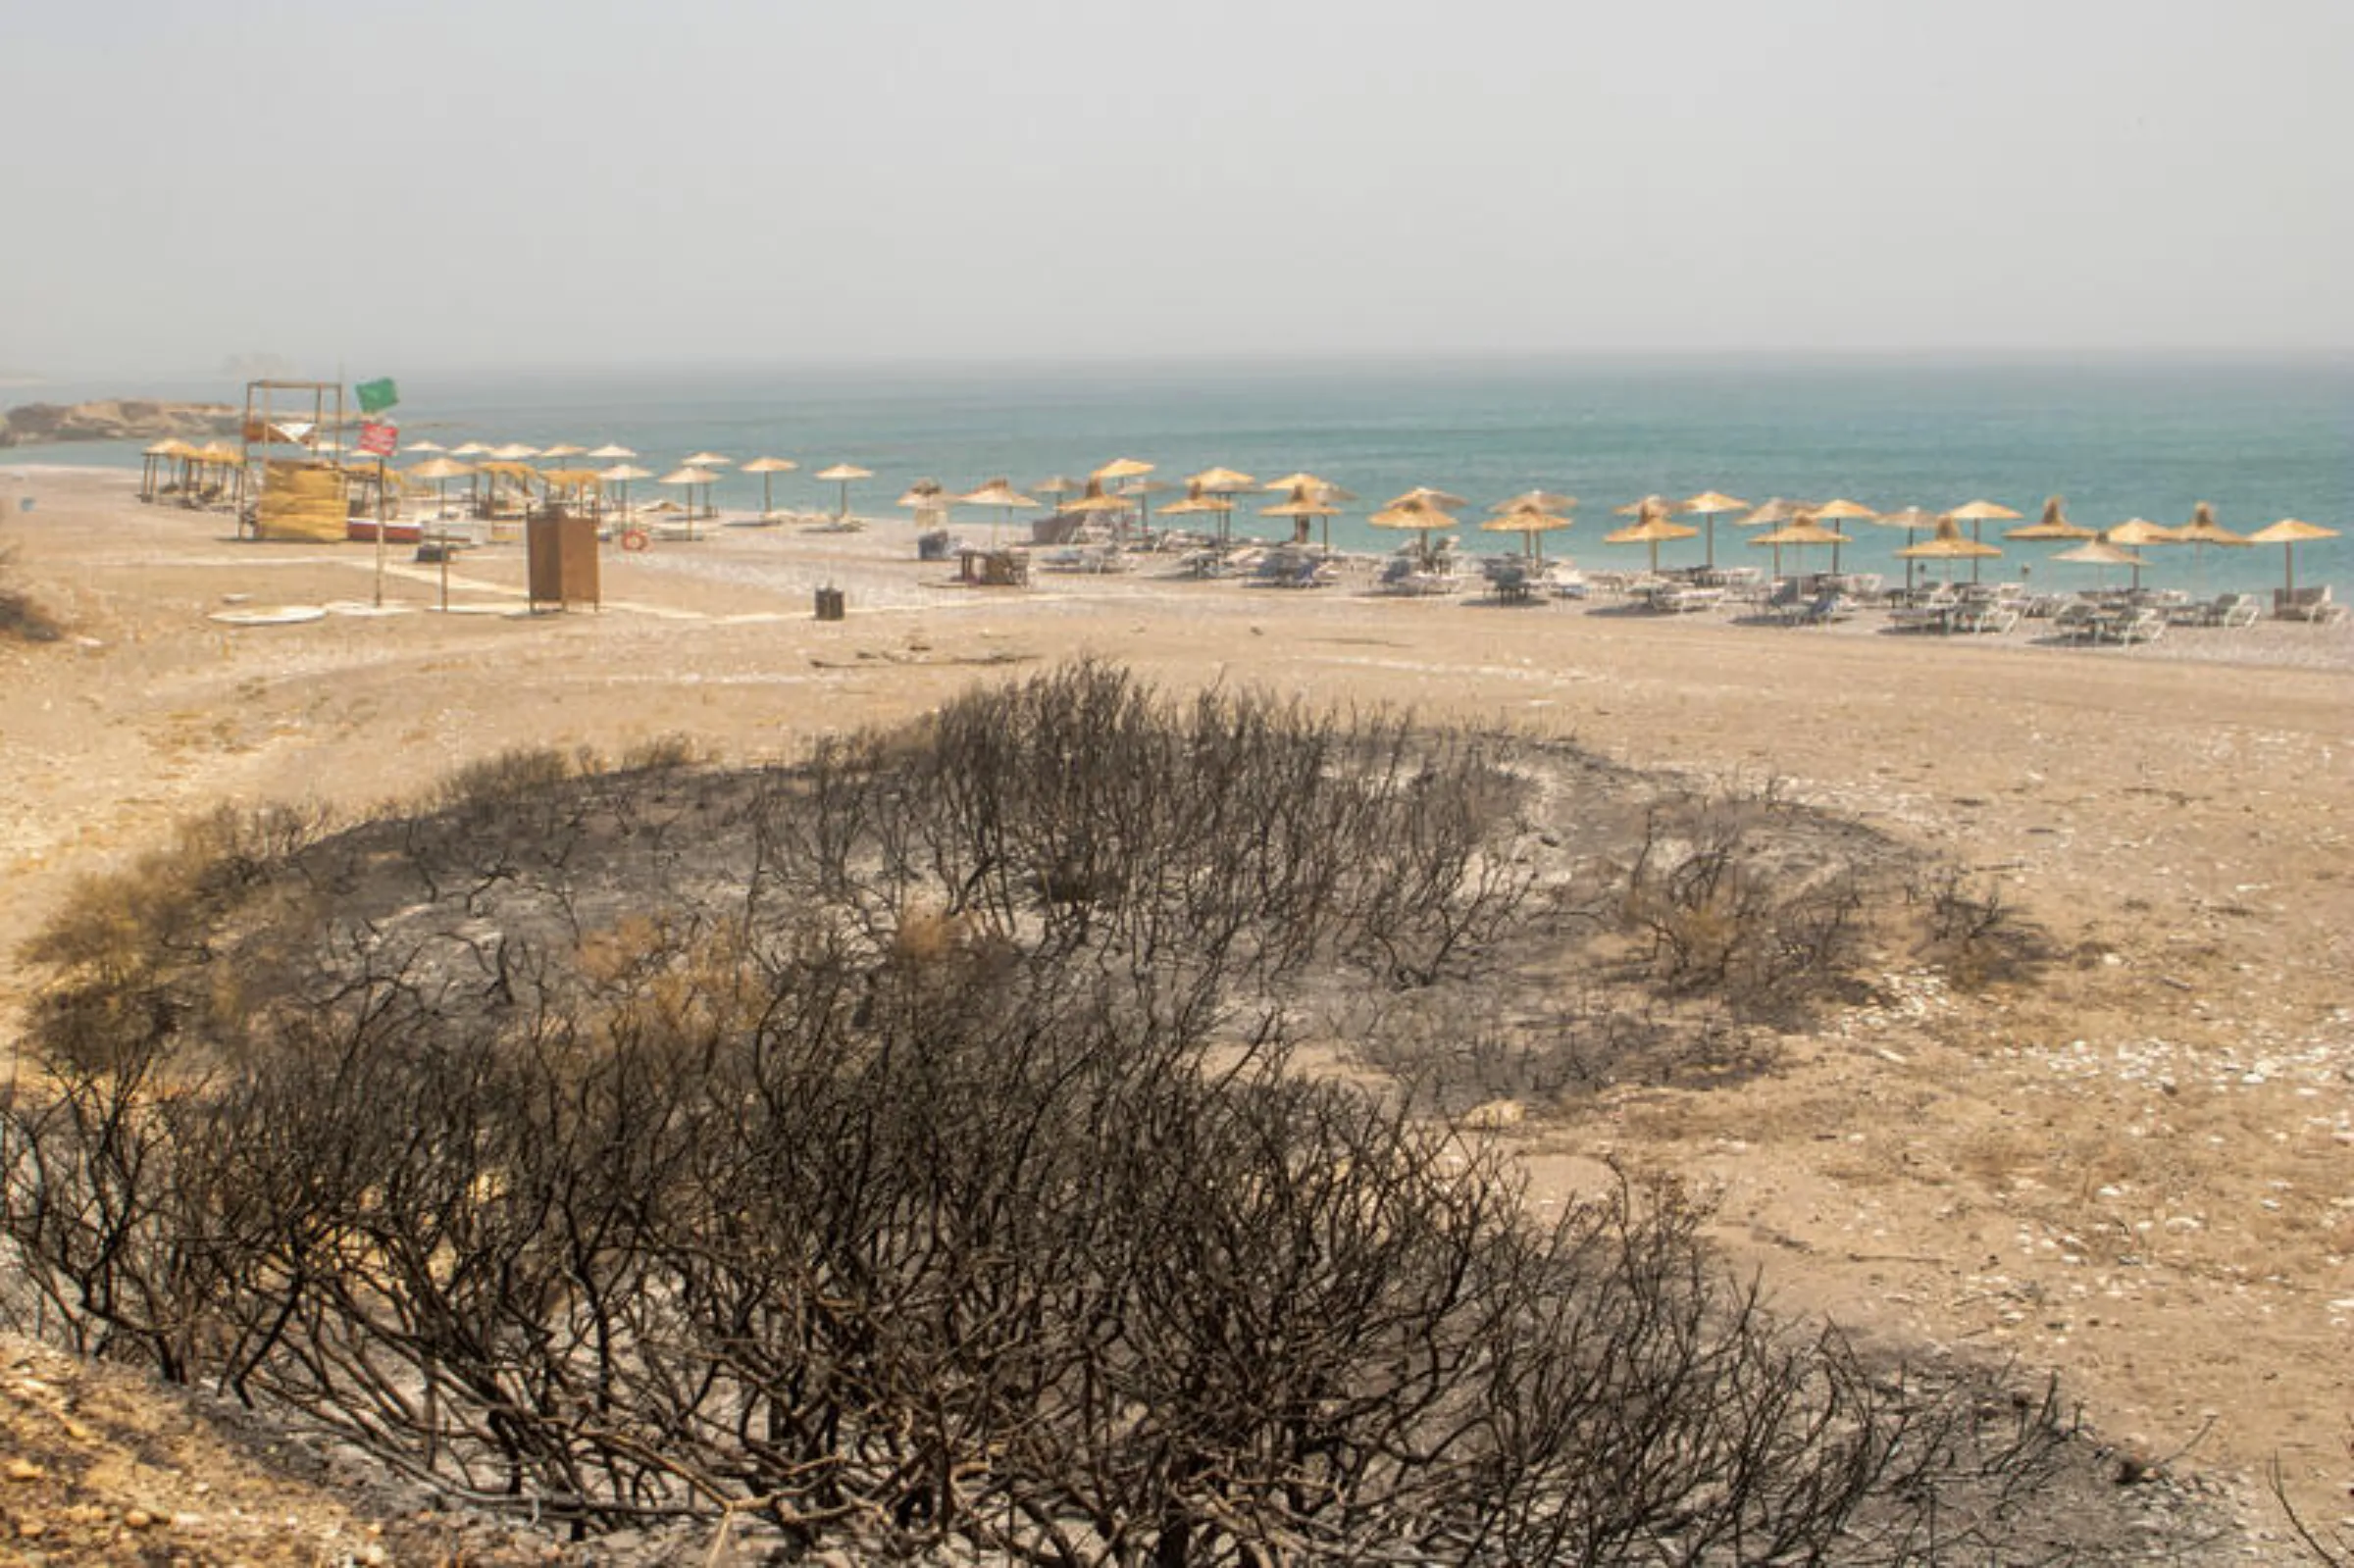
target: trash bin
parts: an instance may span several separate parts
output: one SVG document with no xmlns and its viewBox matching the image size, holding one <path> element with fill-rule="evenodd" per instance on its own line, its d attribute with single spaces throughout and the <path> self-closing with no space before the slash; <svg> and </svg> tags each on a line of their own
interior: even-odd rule
<svg viewBox="0 0 2354 1568">
<path fill-rule="evenodd" d="M 842 590 L 836 587 L 820 587 L 815 590 L 815 620 L 822 622 L 839 622 L 844 618 L 844 597 Z"/>
</svg>

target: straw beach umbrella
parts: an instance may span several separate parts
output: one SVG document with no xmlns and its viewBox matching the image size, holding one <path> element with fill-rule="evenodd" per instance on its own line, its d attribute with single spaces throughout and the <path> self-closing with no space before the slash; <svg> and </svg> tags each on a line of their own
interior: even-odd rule
<svg viewBox="0 0 2354 1568">
<path fill-rule="evenodd" d="M 1317 481 L 1293 486 L 1281 501 L 1261 508 L 1261 515 L 1287 517 L 1294 522 L 1294 542 L 1304 542 L 1308 519 L 1321 519 L 1323 549 L 1329 553 L 1329 521 L 1340 509 L 1324 496 L 1329 487 Z"/>
<path fill-rule="evenodd" d="M 1070 476 L 1057 474 L 1025 487 L 1051 498 L 1058 510 L 1062 498 L 1068 495 L 1081 492 L 1084 487 L 1084 481 Z"/>
<path fill-rule="evenodd" d="M 2052 558 L 2055 562 L 2092 565 L 2103 568 L 2122 565 L 2133 568 L 2135 584 L 2144 558 L 2095 535 L 2068 549 L 2056 552 Z"/>
<path fill-rule="evenodd" d="M 1425 505 L 1449 512 L 1458 511 L 1470 503 L 1463 497 L 1421 484 L 1384 503 L 1386 509 L 1408 505 Z"/>
<path fill-rule="evenodd" d="M 1189 477 L 1189 485 L 1199 485 L 1204 494 L 1217 495 L 1230 495 L 1254 488 L 1257 482 L 1253 476 L 1225 467 L 1213 467 Z"/>
<path fill-rule="evenodd" d="M 2195 504 L 2192 518 L 2186 525 L 2173 531 L 2173 542 L 2191 544 L 2194 548 L 2194 567 L 2200 593 L 2204 594 L 2206 582 L 2204 552 L 2207 546 L 2238 548 L 2251 547 L 2251 540 L 2222 528 L 2216 521 L 2211 503 L 2202 501 Z"/>
<path fill-rule="evenodd" d="M 1675 515 L 1697 515 L 1703 517 L 1706 528 L 1704 565 L 1714 568 L 1714 527 L 1717 515 L 1749 510 L 1750 503 L 1711 489 L 1685 499 L 1671 509 Z"/>
<path fill-rule="evenodd" d="M 1612 544 L 1643 543 L 1649 545 L 1651 570 L 1655 575 L 1659 569 L 1659 547 L 1662 542 L 1699 536 L 1701 530 L 1673 522 L 1666 514 L 1664 501 L 1655 496 L 1632 504 L 1638 522 L 1605 535 L 1605 542 Z M 1616 511 L 1623 516 L 1629 509 L 1621 506 Z"/>
<path fill-rule="evenodd" d="M 799 465 L 792 460 L 763 456 L 744 464 L 740 472 L 746 474 L 760 474 L 763 481 L 763 501 L 761 515 L 763 521 L 770 519 L 773 514 L 771 486 L 774 474 L 794 471 Z"/>
<path fill-rule="evenodd" d="M 1386 507 L 1371 514 L 1367 521 L 1375 527 L 1418 531 L 1418 550 L 1425 561 L 1430 557 L 1429 530 L 1454 526 L 1456 520 L 1449 510 L 1431 497 L 1447 493 L 1424 488 L 1407 492 Z M 1317 502 L 1321 515 L 1328 517 L 1336 510 L 1327 503 Z"/>
<path fill-rule="evenodd" d="M 1800 560 L 1803 567 L 1803 548 L 1817 545 L 1829 545 L 1835 552 L 1840 545 L 1850 541 L 1847 536 L 1821 525 L 1812 512 L 1799 512 L 1780 527 L 1748 540 L 1753 547 L 1771 547 L 1775 553 L 1777 579 L 1779 575 L 1779 552 L 1785 546 L 1802 551 Z"/>
<path fill-rule="evenodd" d="M 629 515 L 628 487 L 630 482 L 653 478 L 651 471 L 626 464 L 620 464 L 601 471 L 601 480 L 608 483 L 617 483 L 620 488 L 620 512 L 625 521 Z"/>
<path fill-rule="evenodd" d="M 1176 487 L 1166 482 L 1148 479 L 1134 479 L 1118 485 L 1115 493 L 1122 497 L 1135 500 L 1138 506 L 1140 531 L 1146 539 L 1150 539 L 1150 511 L 1151 497 L 1157 494 L 1171 493 Z"/>
<path fill-rule="evenodd" d="M 592 459 L 606 462 L 623 461 L 635 458 L 640 455 L 634 450 L 616 443 L 609 443 L 584 454 Z"/>
<path fill-rule="evenodd" d="M 1497 532 L 1518 531 L 1523 535 L 1524 553 L 1531 562 L 1541 564 L 1543 560 L 1541 538 L 1543 533 L 1572 526 L 1572 520 L 1565 515 L 1566 507 L 1560 511 L 1550 512 L 1531 507 L 1522 507 L 1495 515 L 1479 524 L 1482 531 Z M 1574 498 L 1559 497 L 1568 501 L 1573 505 Z"/>
<path fill-rule="evenodd" d="M 1010 524 L 1013 510 L 1017 508 L 1037 508 L 1039 502 L 1012 489 L 1006 478 L 992 479 L 977 490 L 952 498 L 959 504 L 994 506 L 1003 508 L 1005 523 Z M 994 548 L 998 540 L 998 523 L 994 518 L 991 527 L 991 543 Z"/>
<path fill-rule="evenodd" d="M 1810 515 L 1818 522 L 1835 524 L 1841 522 L 1877 522 L 1879 513 L 1851 500 L 1834 499 L 1807 509 Z M 1835 574 L 1839 569 L 1839 546 L 1834 544 L 1831 569 Z"/>
<path fill-rule="evenodd" d="M 1554 514 L 1566 513 L 1578 504 L 1576 497 L 1537 488 L 1528 490 L 1490 505 L 1488 511 L 1492 514 L 1501 515 L 1517 511 L 1529 511 Z"/>
<path fill-rule="evenodd" d="M 1304 471 L 1298 471 L 1281 479 L 1269 481 L 1260 488 L 1269 493 L 1284 494 L 1301 489 L 1320 491 L 1331 487 L 1331 481 Z"/>
<path fill-rule="evenodd" d="M 708 451 L 700 451 L 682 460 L 684 466 L 711 469 L 720 467 L 731 466 L 733 460 L 723 455 Z"/>
<path fill-rule="evenodd" d="M 445 512 L 447 504 L 447 480 L 471 476 L 475 471 L 472 467 L 446 456 L 435 456 L 406 470 L 411 480 L 436 481 L 438 488 L 438 509 Z"/>
<path fill-rule="evenodd" d="M 1163 516 L 1212 514 L 1218 518 L 1217 530 L 1221 543 L 1225 542 L 1234 504 L 1231 496 L 1208 491 L 1198 480 L 1189 482 L 1186 496 L 1163 507 Z"/>
<path fill-rule="evenodd" d="M 1963 537 L 1957 521 L 1951 513 L 1939 519 L 1935 533 L 1929 540 L 1903 548 L 1896 553 L 1906 559 L 1953 561 L 1967 559 L 1976 562 L 2001 556 L 2002 552 L 1999 547 Z"/>
<path fill-rule="evenodd" d="M 2065 515 L 2063 497 L 2048 497 L 2038 522 L 2005 531 L 2004 538 L 2013 541 L 2078 541 L 2096 539 L 2096 531 L 2069 522 Z"/>
<path fill-rule="evenodd" d="M 1918 534 L 1922 531 L 1933 531 L 1937 517 L 1918 505 L 1910 505 L 1896 511 L 1881 514 L 1873 520 L 1875 526 L 1903 530 L 1907 535 L 1906 544 L 1915 543 Z M 1908 591 L 1913 587 L 1914 565 L 1909 559 L 1906 563 L 1906 584 Z"/>
<path fill-rule="evenodd" d="M 841 487 L 839 521 L 847 521 L 847 492 L 850 482 L 873 477 L 872 471 L 847 463 L 841 463 L 819 472 L 814 477 L 821 481 L 840 483 Z"/>
<path fill-rule="evenodd" d="M 1060 512 L 1095 517 L 1127 512 L 1133 506 L 1129 499 L 1105 491 L 1102 481 L 1091 478 L 1078 497 L 1063 504 Z"/>
<path fill-rule="evenodd" d="M 2100 537 L 2114 544 L 2136 548 L 2148 545 L 2178 542 L 2175 531 L 2140 517 L 2134 517 L 2102 532 Z"/>
<path fill-rule="evenodd" d="M 404 450 L 411 454 L 443 454 L 446 449 L 440 444 L 430 439 L 404 443 Z"/>
<path fill-rule="evenodd" d="M 1091 479 L 1115 492 L 1121 491 L 1127 481 L 1140 481 L 1154 471 L 1155 465 L 1133 458 L 1123 457 L 1109 461 L 1092 472 Z M 1120 526 L 1123 538 L 1125 533 L 1124 519 Z"/>
<path fill-rule="evenodd" d="M 2285 568 L 2284 590 L 2291 597 L 2295 592 L 2293 546 L 2299 542 L 2307 542 L 2337 536 L 2339 531 L 2290 518 L 2281 520 L 2248 536 L 2246 542 L 2253 544 L 2281 544 L 2284 549 Z"/>
<path fill-rule="evenodd" d="M 696 515 L 694 503 L 694 485 L 709 485 L 716 477 L 709 471 L 688 464 L 661 477 L 656 482 L 666 486 L 684 486 L 687 491 L 686 513 L 688 524 L 688 536 L 691 541 L 695 536 L 693 526 Z"/>
<path fill-rule="evenodd" d="M 1982 542 L 1981 531 L 1983 523 L 1989 521 L 2019 521 L 2022 515 L 2017 511 L 1989 500 L 1975 499 L 1949 511 L 1946 515 L 1957 523 L 1970 522 L 1972 541 Z M 1978 557 L 1972 557 L 1971 581 L 1975 582 L 1979 579 Z"/>
</svg>

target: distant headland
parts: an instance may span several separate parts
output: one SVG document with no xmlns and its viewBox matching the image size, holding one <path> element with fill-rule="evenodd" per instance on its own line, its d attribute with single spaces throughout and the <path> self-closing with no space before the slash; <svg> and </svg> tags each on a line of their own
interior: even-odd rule
<svg viewBox="0 0 2354 1568">
<path fill-rule="evenodd" d="M 166 402 L 140 399 L 106 399 L 70 404 L 30 403 L 10 409 L 0 421 L 0 448 L 79 441 L 155 441 L 169 438 L 199 439 L 236 434 L 240 412 L 227 404 Z"/>
</svg>

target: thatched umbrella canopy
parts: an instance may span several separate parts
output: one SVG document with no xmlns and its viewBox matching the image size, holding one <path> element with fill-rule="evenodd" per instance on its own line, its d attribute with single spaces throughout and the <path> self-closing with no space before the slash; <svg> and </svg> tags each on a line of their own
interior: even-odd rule
<svg viewBox="0 0 2354 1568">
<path fill-rule="evenodd" d="M 1809 546 L 1829 545 L 1835 552 L 1849 537 L 1821 525 L 1813 512 L 1794 513 L 1788 522 L 1748 541 L 1754 547 L 1771 547 L 1774 551 L 1774 576 L 1780 577 L 1780 551 L 1785 546 L 1802 550 Z"/>
<path fill-rule="evenodd" d="M 2284 549 L 2286 575 L 2284 584 L 2286 591 L 2293 596 L 2295 590 L 2293 550 L 2296 543 L 2313 541 L 2337 536 L 2338 531 L 2293 519 L 2281 520 L 2246 537 L 2249 544 L 2281 544 Z"/>
<path fill-rule="evenodd" d="M 1714 528 L 1717 515 L 1749 510 L 1749 503 L 1721 492 L 1709 490 L 1685 499 L 1670 509 L 1674 515 L 1697 515 L 1703 517 L 1706 531 L 1704 565 L 1714 568 Z"/>
<path fill-rule="evenodd" d="M 654 478 L 651 471 L 624 463 L 602 471 L 601 478 L 605 482 L 618 484 L 620 488 L 620 510 L 625 519 L 629 513 L 628 485 L 631 481 Z"/>
<path fill-rule="evenodd" d="M 1649 546 L 1651 571 L 1655 573 L 1659 570 L 1659 547 L 1662 542 L 1699 536 L 1701 530 L 1673 522 L 1667 515 L 1665 502 L 1657 496 L 1633 504 L 1638 522 L 1605 535 L 1605 542 L 1614 544 L 1643 543 Z M 1628 509 L 1618 508 L 1621 515 Z"/>
<path fill-rule="evenodd" d="M 2038 522 L 2005 531 L 2004 538 L 2014 541 L 2060 541 L 2092 540 L 2097 537 L 2096 531 L 2071 523 L 2066 517 L 2063 497 L 2048 497 Z"/>
<path fill-rule="evenodd" d="M 1918 505 L 1909 505 L 1895 511 L 1882 513 L 1872 520 L 1875 526 L 1902 530 L 1907 533 L 1907 545 L 1914 543 L 1919 531 L 1934 531 L 1938 516 Z M 1908 589 L 1914 584 L 1914 564 L 1909 559 L 1906 563 L 1906 582 Z"/>
<path fill-rule="evenodd" d="M 1375 527 L 1418 531 L 1418 549 L 1426 559 L 1429 554 L 1429 531 L 1434 528 L 1453 527 L 1457 521 L 1448 508 L 1430 497 L 1446 494 L 1424 487 L 1408 492 L 1388 506 L 1371 514 L 1367 521 Z M 1284 503 L 1296 516 L 1304 515 L 1301 508 L 1305 505 L 1317 506 L 1316 514 L 1328 518 L 1336 510 L 1329 503 L 1310 499 L 1310 493 L 1303 490 L 1297 502 Z"/>
<path fill-rule="evenodd" d="M 2015 510 L 1989 500 L 1976 499 L 1951 510 L 1944 515 L 1959 523 L 1970 523 L 1972 541 L 1980 540 L 1983 522 L 1991 521 L 2019 521 L 2022 515 Z M 1978 581 L 1977 558 L 1973 558 L 1972 581 Z"/>
<path fill-rule="evenodd" d="M 640 454 L 634 450 L 616 443 L 609 443 L 584 454 L 592 459 L 609 462 L 622 461 L 635 458 Z"/>
<path fill-rule="evenodd" d="M 1078 498 L 1063 503 L 1059 510 L 1067 514 L 1075 513 L 1085 516 L 1123 515 L 1134 507 L 1134 502 L 1128 497 L 1106 492 L 1103 481 L 1090 478 Z"/>
<path fill-rule="evenodd" d="M 1319 520 L 1323 549 L 1329 553 L 1329 520 L 1341 510 L 1326 495 L 1331 487 L 1320 481 L 1308 484 L 1296 485 L 1278 502 L 1261 508 L 1261 515 L 1288 517 L 1294 522 L 1294 542 L 1305 542 L 1307 521 L 1312 518 Z"/>
<path fill-rule="evenodd" d="M 683 466 L 708 469 L 721 467 L 732 466 L 733 460 L 723 455 L 708 451 L 700 451 L 682 460 Z"/>
<path fill-rule="evenodd" d="M 814 477 L 821 481 L 837 482 L 841 485 L 839 520 L 847 522 L 847 490 L 851 481 L 873 477 L 872 471 L 847 463 L 841 463 L 819 472 Z"/>
<path fill-rule="evenodd" d="M 764 456 L 743 464 L 740 472 L 746 474 L 759 474 L 763 481 L 763 502 L 761 514 L 763 520 L 769 519 L 773 512 L 771 485 L 774 474 L 797 470 L 798 464 L 793 460 Z"/>
<path fill-rule="evenodd" d="M 1330 487 L 1332 482 L 1303 471 L 1297 471 L 1291 475 L 1269 482 L 1260 487 L 1267 493 L 1287 494 L 1296 490 L 1305 489 L 1311 492 L 1319 492 Z"/>
<path fill-rule="evenodd" d="M 1519 511 L 1558 514 L 1566 513 L 1578 504 L 1577 497 L 1535 488 L 1492 504 L 1487 508 L 1491 513 L 1500 515 Z"/>
<path fill-rule="evenodd" d="M 1874 510 L 1848 499 L 1833 499 L 1806 509 L 1808 514 L 1819 522 L 1876 522 L 1879 514 Z M 1839 569 L 1839 545 L 1833 544 L 1832 570 L 1835 574 Z"/>
<path fill-rule="evenodd" d="M 698 485 L 709 486 L 717 477 L 708 470 L 692 465 L 685 465 L 658 479 L 657 482 L 666 486 L 684 486 L 687 492 L 688 538 L 694 539 L 693 524 L 697 515 L 694 502 L 694 487 Z"/>
<path fill-rule="evenodd" d="M 1518 531 L 1523 535 L 1524 552 L 1532 562 L 1541 563 L 1543 559 L 1541 540 L 1543 533 L 1572 526 L 1574 520 L 1558 512 L 1549 512 L 1532 507 L 1522 507 L 1493 516 L 1479 524 L 1482 531 L 1497 532 Z"/>
<path fill-rule="evenodd" d="M 1257 482 L 1253 476 L 1225 467 L 1213 467 L 1189 477 L 1188 485 L 1198 485 L 1204 494 L 1231 494 L 1249 490 L 1256 486 Z"/>
<path fill-rule="evenodd" d="M 1214 514 L 1218 519 L 1218 531 L 1221 542 L 1226 539 L 1234 504 L 1231 496 L 1210 491 L 1197 479 L 1189 483 L 1186 495 L 1178 501 L 1164 505 L 1163 519 L 1173 515 Z"/>
<path fill-rule="evenodd" d="M 1013 510 L 1020 508 L 1037 508 L 1041 503 L 1012 489 L 1006 478 L 996 478 L 974 491 L 952 498 L 958 504 L 984 505 L 1003 508 L 1005 521 L 1009 524 Z M 992 520 L 991 544 L 996 545 L 998 526 L 997 519 Z"/>
<path fill-rule="evenodd" d="M 139 497 L 144 501 L 153 501 L 159 491 L 159 476 L 167 464 L 178 463 L 196 450 L 179 437 L 170 437 L 149 446 L 143 450 L 143 470 Z"/>
<path fill-rule="evenodd" d="M 1896 554 L 1908 560 L 1942 560 L 1948 562 L 1967 559 L 1976 562 L 2001 556 L 2002 552 L 1998 547 L 1962 536 L 1958 522 L 1950 513 L 1939 519 L 1934 535 L 1928 540 L 1900 549 Z"/>
<path fill-rule="evenodd" d="M 1410 505 L 1425 505 L 1449 512 L 1458 511 L 1470 504 L 1464 497 L 1426 485 L 1419 485 L 1384 503 L 1385 509 Z"/>
<path fill-rule="evenodd" d="M 2251 547 L 2251 540 L 2222 528 L 2215 518 L 2211 503 L 2202 501 L 2195 504 L 2192 518 L 2187 524 L 2174 531 L 2174 541 L 2194 545 L 2194 565 L 2202 593 L 2205 586 L 2204 549 L 2210 545 L 2234 548 Z"/>
<path fill-rule="evenodd" d="M 2054 554 L 2052 560 L 2075 564 L 2139 566 L 2145 559 L 2095 534 L 2083 542 Z"/>
<path fill-rule="evenodd" d="M 1116 483 L 1122 481 L 1140 478 L 1154 471 L 1155 465 L 1131 458 L 1122 457 L 1107 462 L 1093 472 L 1091 478 L 1099 481 Z"/>
<path fill-rule="evenodd" d="M 2132 547 L 2178 542 L 2175 531 L 2142 518 L 2136 517 L 2103 531 L 2099 536 L 2113 544 Z"/>
<path fill-rule="evenodd" d="M 2050 559 L 2060 563 L 2092 565 L 2102 568 L 2123 565 L 2132 569 L 2134 585 L 2138 587 L 2139 570 L 2143 563 L 2143 557 L 2095 535 L 2082 542 L 2056 553 Z"/>
<path fill-rule="evenodd" d="M 1137 501 L 1140 531 L 1146 539 L 1150 540 L 1151 498 L 1155 495 L 1173 492 L 1177 487 L 1167 482 L 1149 479 L 1132 479 L 1117 485 L 1116 492 L 1119 496 Z"/>
<path fill-rule="evenodd" d="M 407 477 L 413 481 L 436 482 L 439 510 L 446 510 L 447 480 L 468 477 L 475 472 L 473 467 L 446 456 L 435 456 L 406 470 Z"/>
<path fill-rule="evenodd" d="M 1080 492 L 1084 489 L 1085 481 L 1072 476 L 1055 474 L 1025 487 L 1053 500 L 1059 509 L 1059 503 L 1064 496 Z"/>
</svg>

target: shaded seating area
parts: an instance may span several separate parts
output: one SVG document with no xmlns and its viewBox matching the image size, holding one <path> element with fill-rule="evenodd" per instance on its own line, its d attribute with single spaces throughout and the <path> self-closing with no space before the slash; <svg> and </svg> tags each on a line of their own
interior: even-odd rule
<svg viewBox="0 0 2354 1568">
<path fill-rule="evenodd" d="M 2336 624 L 2349 615 L 2348 605 L 2334 601 L 2329 584 L 2274 589 L 2274 614 L 2276 618 L 2323 624 Z"/>
</svg>

